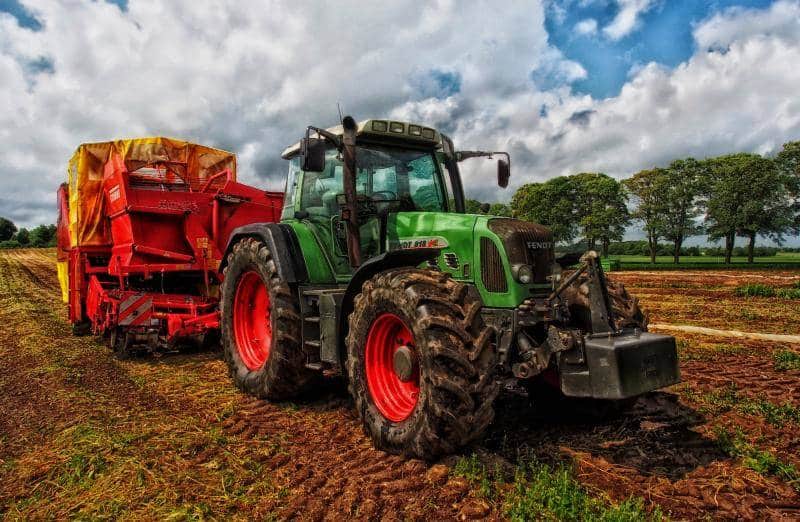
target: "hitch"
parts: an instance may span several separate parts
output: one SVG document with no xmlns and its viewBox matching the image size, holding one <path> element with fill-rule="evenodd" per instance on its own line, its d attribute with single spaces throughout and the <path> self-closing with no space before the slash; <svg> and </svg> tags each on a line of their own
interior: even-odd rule
<svg viewBox="0 0 800 522">
<path fill-rule="evenodd" d="M 607 289 L 607 282 L 599 260 L 599 255 L 594 251 L 588 251 L 580 258 L 581 266 L 573 273 L 555 290 L 548 297 L 549 302 L 554 302 L 562 292 L 576 282 L 584 272 L 588 275 L 587 283 L 589 291 L 589 296 L 592 332 L 593 334 L 602 333 L 610 333 L 615 331 L 613 312 Z"/>
</svg>

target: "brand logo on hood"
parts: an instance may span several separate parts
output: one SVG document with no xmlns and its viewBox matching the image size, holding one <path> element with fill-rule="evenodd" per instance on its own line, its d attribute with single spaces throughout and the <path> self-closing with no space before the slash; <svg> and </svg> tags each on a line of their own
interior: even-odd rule
<svg viewBox="0 0 800 522">
<path fill-rule="evenodd" d="M 532 250 L 539 249 L 550 249 L 554 243 L 547 241 L 526 241 L 527 248 Z"/>
</svg>

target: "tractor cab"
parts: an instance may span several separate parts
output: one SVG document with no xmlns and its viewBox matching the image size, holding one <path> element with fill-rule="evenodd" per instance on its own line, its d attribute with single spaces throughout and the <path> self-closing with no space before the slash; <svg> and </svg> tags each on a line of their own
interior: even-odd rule
<svg viewBox="0 0 800 522">
<path fill-rule="evenodd" d="M 427 215 L 427 220 L 436 220 L 435 214 L 464 214 L 464 196 L 457 161 L 471 157 L 506 153 L 463 152 L 455 153 L 450 139 L 431 128 L 404 122 L 381 120 L 368 120 L 357 124 L 351 121 L 351 133 L 355 135 L 355 145 L 350 147 L 350 156 L 354 155 L 354 162 L 349 166 L 343 140 L 347 133 L 346 124 L 325 130 L 309 127 L 306 138 L 285 150 L 283 156 L 289 163 L 282 220 L 286 222 L 301 221 L 307 225 L 327 252 L 334 271 L 338 277 L 349 277 L 362 262 L 393 249 L 429 246 L 424 238 L 399 238 L 396 215 L 400 213 L 418 213 Z M 499 160 L 498 167 L 500 184 L 508 184 L 508 161 Z M 352 202 L 348 200 L 348 187 L 353 187 Z M 353 252 L 349 251 L 348 234 L 351 238 Z"/>
</svg>

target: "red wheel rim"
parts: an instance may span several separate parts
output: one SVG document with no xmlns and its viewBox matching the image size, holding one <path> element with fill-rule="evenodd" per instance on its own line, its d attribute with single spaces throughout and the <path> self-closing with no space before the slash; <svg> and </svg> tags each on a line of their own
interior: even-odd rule
<svg viewBox="0 0 800 522">
<path fill-rule="evenodd" d="M 269 357 L 272 335 L 270 321 L 270 303 L 268 291 L 260 275 L 254 271 L 248 271 L 242 275 L 238 283 L 234 297 L 233 312 L 233 328 L 237 351 L 244 364 L 251 370 L 256 370 L 262 367 Z"/>
<path fill-rule="evenodd" d="M 413 334 L 400 318 L 393 314 L 385 313 L 377 318 L 371 326 L 367 338 L 365 353 L 365 363 L 367 386 L 373 402 L 383 416 L 393 422 L 400 422 L 408 418 L 415 409 L 419 395 L 419 369 L 416 361 L 410 379 L 404 382 L 395 371 L 394 360 L 395 352 L 403 346 L 410 348 L 411 352 L 418 361 Z"/>
</svg>

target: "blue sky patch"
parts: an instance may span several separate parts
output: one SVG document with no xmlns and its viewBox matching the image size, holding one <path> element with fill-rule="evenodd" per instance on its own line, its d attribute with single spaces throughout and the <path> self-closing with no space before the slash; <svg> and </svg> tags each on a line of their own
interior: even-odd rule
<svg viewBox="0 0 800 522">
<path fill-rule="evenodd" d="M 35 30 L 41 29 L 41 23 L 23 6 L 16 0 L 0 0 L 0 12 L 4 12 L 10 14 L 16 18 L 20 26 Z"/>
<path fill-rule="evenodd" d="M 641 14 L 638 25 L 634 30 L 617 40 L 610 39 L 602 30 L 612 22 L 620 9 L 614 0 L 558 0 L 548 9 L 545 24 L 552 45 L 560 49 L 566 57 L 579 63 L 585 68 L 588 74 L 586 78 L 573 82 L 572 87 L 578 93 L 589 94 L 598 99 L 617 95 L 629 76 L 632 69 L 654 61 L 671 69 L 689 58 L 696 51 L 692 34 L 693 26 L 723 9 L 734 6 L 763 8 L 772 4 L 772 0 L 719 0 L 708 2 L 693 0 L 657 0 L 650 9 Z"/>
<path fill-rule="evenodd" d="M 453 72 L 436 69 L 432 69 L 424 73 L 416 75 L 411 79 L 411 85 L 420 98 L 433 98 L 444 99 L 461 91 L 461 75 L 457 72 Z"/>
<path fill-rule="evenodd" d="M 0 0 L 0 12 L 8 13 L 16 18 L 20 26 L 37 31 L 41 29 L 41 23 L 17 0 Z M 100 0 L 116 5 L 123 11 L 127 10 L 128 0 Z"/>
</svg>

